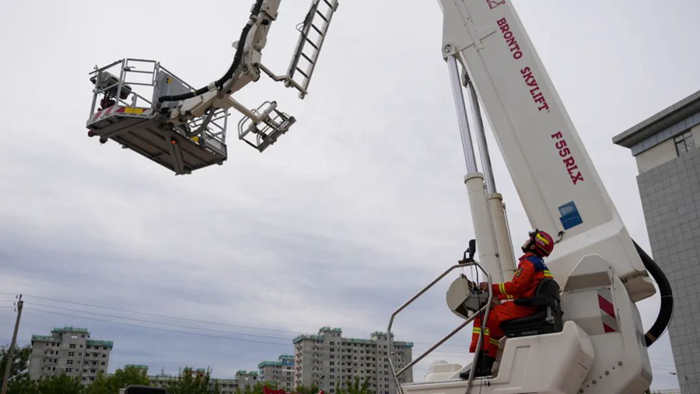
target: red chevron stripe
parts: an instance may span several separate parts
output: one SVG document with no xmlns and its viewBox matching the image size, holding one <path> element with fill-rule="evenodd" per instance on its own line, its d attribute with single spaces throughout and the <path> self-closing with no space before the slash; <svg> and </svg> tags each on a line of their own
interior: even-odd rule
<svg viewBox="0 0 700 394">
<path fill-rule="evenodd" d="M 601 310 L 605 312 L 609 315 L 614 318 L 616 317 L 614 309 L 614 305 L 609 301 L 600 295 L 598 295 L 599 306 Z"/>
</svg>

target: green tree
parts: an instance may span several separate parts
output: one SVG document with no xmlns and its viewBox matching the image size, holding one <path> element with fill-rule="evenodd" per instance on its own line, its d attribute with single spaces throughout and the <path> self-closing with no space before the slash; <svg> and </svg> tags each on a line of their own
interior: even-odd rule
<svg viewBox="0 0 700 394">
<path fill-rule="evenodd" d="M 119 389 L 124 388 L 129 385 L 149 385 L 149 380 L 147 376 L 147 368 L 145 368 L 134 366 L 127 366 L 122 369 L 116 370 L 114 374 L 110 376 L 106 376 L 103 374 L 99 374 L 94 382 L 91 383 L 85 391 L 85 394 L 119 394 Z"/>
<path fill-rule="evenodd" d="M 36 385 L 39 394 L 84 394 L 84 388 L 78 379 L 64 375 L 49 377 L 40 379 Z"/>
<path fill-rule="evenodd" d="M 340 384 L 336 384 L 336 394 L 370 394 L 369 387 L 370 385 L 367 377 L 364 382 L 360 383 L 360 377 L 356 376 L 353 381 L 348 381 L 342 388 Z"/>
<path fill-rule="evenodd" d="M 20 379 L 16 379 L 8 384 L 8 394 L 86 394 L 85 389 L 78 379 L 64 375 L 59 376 L 45 377 L 36 382 L 29 379 L 28 377 Z"/>
<path fill-rule="evenodd" d="M 29 376 L 28 372 L 29 364 L 29 360 L 31 353 L 31 346 L 27 346 L 22 348 L 16 348 L 13 354 L 8 381 L 8 392 L 11 385 L 11 383 L 16 380 L 26 380 Z M 8 349 L 2 348 L 0 351 L 0 387 L 2 384 L 1 377 L 4 373 L 6 362 L 7 364 Z"/>
<path fill-rule="evenodd" d="M 303 386 L 297 386 L 294 392 L 298 394 L 318 394 L 320 390 L 319 386 L 315 385 L 313 385 L 309 387 Z"/>
<path fill-rule="evenodd" d="M 180 374 L 177 381 L 170 383 L 167 388 L 168 394 L 219 394 L 218 388 L 211 385 L 210 370 L 193 370 L 192 368 L 186 367 Z"/>
<path fill-rule="evenodd" d="M 8 383 L 8 394 L 40 394 L 38 390 L 38 385 L 27 377 L 26 378 L 16 379 Z"/>
<path fill-rule="evenodd" d="M 263 387 L 266 386 L 271 389 L 276 390 L 277 388 L 277 384 L 273 382 L 257 382 L 253 385 L 244 387 L 244 390 L 240 390 L 238 387 L 235 392 L 237 394 L 263 394 Z"/>
</svg>

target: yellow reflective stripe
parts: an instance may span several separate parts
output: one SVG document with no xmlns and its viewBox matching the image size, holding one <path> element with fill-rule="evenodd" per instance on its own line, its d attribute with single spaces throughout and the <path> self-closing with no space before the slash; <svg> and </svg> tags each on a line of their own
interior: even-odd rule
<svg viewBox="0 0 700 394">
<path fill-rule="evenodd" d="M 144 109 L 143 108 L 129 107 L 125 107 L 124 110 L 125 113 L 132 114 L 140 114 L 144 113 Z"/>
<path fill-rule="evenodd" d="M 498 345 L 500 344 L 500 341 L 498 339 L 490 338 L 489 341 L 491 344 Z"/>
<path fill-rule="evenodd" d="M 544 270 L 543 273 L 545 278 L 551 278 L 553 277 L 552 273 L 548 270 Z"/>
<path fill-rule="evenodd" d="M 538 239 L 547 245 L 549 245 L 550 242 L 539 233 L 536 234 L 537 239 Z"/>
<path fill-rule="evenodd" d="M 500 293 L 506 297 L 506 298 L 510 299 L 514 298 L 512 295 L 508 294 L 505 287 L 505 283 L 500 283 L 499 285 L 499 289 Z"/>
<path fill-rule="evenodd" d="M 474 333 L 480 333 L 482 332 L 481 328 L 477 327 L 476 327 L 471 331 Z M 484 335 L 487 336 L 491 335 L 490 334 L 490 332 L 489 328 L 486 328 L 484 331 Z"/>
</svg>

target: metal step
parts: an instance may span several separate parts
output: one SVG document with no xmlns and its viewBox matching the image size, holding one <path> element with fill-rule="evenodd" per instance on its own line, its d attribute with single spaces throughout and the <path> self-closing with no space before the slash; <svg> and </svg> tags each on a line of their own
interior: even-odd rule
<svg viewBox="0 0 700 394">
<path fill-rule="evenodd" d="M 273 101 L 266 101 L 256 109 L 252 111 L 257 120 L 245 115 L 239 122 L 238 127 L 239 139 L 243 141 L 260 152 L 262 152 L 269 146 L 275 143 L 280 136 L 286 133 L 289 129 L 296 121 L 294 117 L 282 112 L 277 109 L 277 103 Z"/>
<path fill-rule="evenodd" d="M 291 62 L 287 73 L 288 77 L 296 83 L 300 88 L 300 97 L 303 98 L 307 93 L 309 84 L 316 66 L 318 59 L 321 50 L 334 14 L 338 7 L 338 0 L 312 0 L 310 8 L 304 21 L 298 27 L 300 34 L 296 49 Z"/>
</svg>

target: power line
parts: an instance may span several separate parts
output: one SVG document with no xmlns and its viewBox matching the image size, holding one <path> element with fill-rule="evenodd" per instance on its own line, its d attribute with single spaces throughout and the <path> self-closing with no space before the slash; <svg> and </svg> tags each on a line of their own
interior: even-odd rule
<svg viewBox="0 0 700 394">
<path fill-rule="evenodd" d="M 196 332 L 185 330 L 168 328 L 157 326 L 131 323 L 105 318 L 96 317 L 91 315 L 85 315 L 81 313 L 92 313 L 72 310 L 70 314 L 53 310 L 45 309 L 44 306 L 39 306 L 35 303 L 25 304 L 25 309 L 38 312 L 74 318 L 111 323 L 115 323 L 120 325 L 169 332 L 194 336 L 243 342 L 255 343 L 269 345 L 292 345 L 291 341 L 284 343 L 258 340 L 247 338 L 234 337 L 225 335 L 220 335 L 202 332 Z M 459 356 L 466 354 L 463 352 L 456 353 L 448 352 L 435 351 L 434 354 Z M 157 324 L 159 323 L 148 321 L 141 321 L 144 323 Z M 119 316 L 111 316 L 117 319 L 123 318 Z"/>
<path fill-rule="evenodd" d="M 136 324 L 129 324 L 116 321 L 110 319 L 121 319 L 154 325 L 161 325 L 166 322 L 156 321 L 87 310 L 74 309 L 56 305 L 50 305 L 32 302 L 27 305 L 34 305 L 47 308 L 57 308 L 72 313 L 89 314 L 92 316 L 87 316 L 83 315 L 75 316 L 65 313 L 61 313 L 50 310 L 39 308 L 30 308 L 38 311 L 71 317 L 78 317 L 89 320 L 117 323 L 136 327 L 166 330 L 171 332 L 188 333 L 191 335 L 209 336 L 214 338 L 221 337 L 216 335 L 206 335 L 185 330 L 189 329 L 210 331 L 221 333 L 263 338 L 278 339 L 291 341 L 293 337 L 287 337 L 236 332 L 232 332 L 215 328 L 196 327 L 177 324 L 177 328 L 180 328 L 184 330 L 174 330 L 160 327 L 156 327 Z M 178 320 L 222 326 L 293 333 L 293 334 L 298 335 L 295 331 L 254 326 L 249 326 L 198 319 L 186 318 L 151 312 L 142 312 L 121 308 L 116 308 L 108 306 L 84 303 L 61 299 L 25 294 L 26 297 L 42 299 L 54 304 L 67 304 L 81 306 L 98 309 L 103 309 L 133 313 L 146 316 L 155 316 L 173 320 Z M 268 342 L 250 339 L 236 338 L 236 340 L 267 344 L 284 344 L 277 342 Z M 432 354 L 455 355 L 461 355 L 465 352 L 444 352 L 436 351 Z M 431 342 L 411 341 L 415 344 L 431 345 Z M 109 319 L 97 319 L 91 315 L 97 315 L 105 317 Z M 13 295 L 15 293 L 6 293 L 0 292 L 0 294 Z"/>
<path fill-rule="evenodd" d="M 157 330 L 181 334 L 219 339 L 223 339 L 235 341 L 256 343 L 270 345 L 290 345 L 286 343 L 272 342 L 260 341 L 251 339 L 239 338 L 221 335 L 215 335 L 203 333 L 197 333 L 184 330 L 178 330 L 159 327 L 148 326 L 105 319 L 89 316 L 77 316 L 65 313 L 48 310 L 28 304 L 24 307 L 26 309 L 39 312 L 46 313 L 75 318 L 77 317 L 82 319 L 113 323 L 120 325 Z"/>
<path fill-rule="evenodd" d="M 49 308 L 57 308 L 68 312 L 79 313 L 88 313 L 109 318 L 130 320 L 136 322 L 154 324 L 164 324 L 164 322 L 130 317 L 121 315 L 117 315 L 98 312 L 73 309 L 60 306 L 31 302 L 27 305 L 32 305 Z M 194 326 L 187 326 L 180 324 L 177 325 L 171 324 L 183 329 L 205 330 L 226 333 L 256 337 L 264 338 L 279 339 L 291 341 L 294 338 L 288 337 L 253 334 L 240 332 L 234 332 L 213 328 Z"/>
<path fill-rule="evenodd" d="M 103 309 L 128 313 L 132 313 L 144 315 L 149 315 L 166 318 L 174 320 L 181 320 L 199 323 L 212 324 L 216 325 L 257 330 L 266 330 L 291 333 L 295 335 L 298 335 L 300 331 L 296 331 L 256 326 L 251 326 L 212 321 L 207 320 L 186 318 L 152 312 L 143 312 L 109 306 L 90 304 L 61 299 L 39 296 L 28 294 L 24 294 L 25 297 L 36 298 L 46 300 L 50 302 L 59 304 L 63 303 L 88 307 L 92 308 Z M 1 294 L 11 294 L 9 293 L 0 293 Z"/>
<path fill-rule="evenodd" d="M 151 312 L 142 312 L 121 308 L 117 308 L 101 305 L 89 304 L 66 300 L 33 295 L 24 293 L 24 297 L 40 298 L 56 304 L 69 304 L 101 309 L 106 309 L 116 311 L 122 311 L 128 313 L 134 313 L 146 316 L 152 316 L 163 317 L 168 319 L 188 321 L 192 322 L 225 326 L 258 330 L 266 330 L 273 331 L 286 332 L 296 335 L 300 335 L 300 331 L 295 331 L 279 329 L 275 329 L 257 326 L 247 326 L 206 320 L 186 318 Z M 245 333 L 244 335 L 273 338 L 278 339 L 292 339 L 289 337 L 284 337 L 268 335 L 249 334 Z M 433 344 L 429 342 L 411 341 L 417 344 Z M 142 319 L 131 318 L 127 318 L 131 320 L 140 321 Z M 57 306 L 43 304 L 43 306 L 50 307 L 55 307 Z M 61 308 L 71 311 L 77 311 L 75 310 L 62 307 Z M 91 311 L 83 311 L 87 313 L 96 313 Z M 42 305 L 42 304 L 31 302 L 35 305 Z M 117 318 L 124 318 L 122 315 Z M 209 329 L 213 331 L 218 329 Z M 200 330 L 200 327 L 195 328 Z M 113 314 L 111 317 L 115 317 Z"/>
<path fill-rule="evenodd" d="M 77 316 L 65 313 L 43 309 L 43 307 L 35 307 L 34 304 L 26 304 L 24 309 L 40 312 L 76 318 L 77 317 L 89 320 L 99 321 L 140 328 L 150 329 L 176 333 L 181 334 L 227 340 L 236 341 L 256 343 L 270 345 L 291 345 L 291 343 L 285 343 L 261 341 L 243 338 L 239 338 L 222 335 L 217 335 L 180 330 L 129 323 L 93 317 L 91 316 Z M 437 351 L 433 354 L 452 355 L 458 356 L 466 353 L 461 353 L 441 352 Z"/>
</svg>

